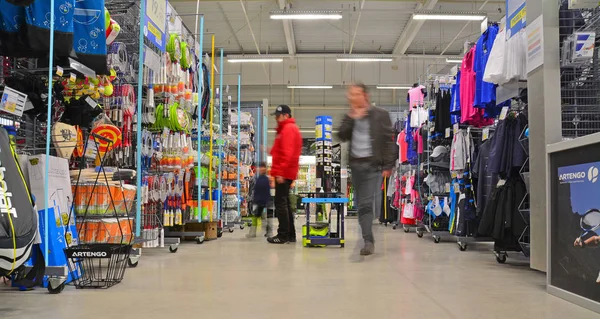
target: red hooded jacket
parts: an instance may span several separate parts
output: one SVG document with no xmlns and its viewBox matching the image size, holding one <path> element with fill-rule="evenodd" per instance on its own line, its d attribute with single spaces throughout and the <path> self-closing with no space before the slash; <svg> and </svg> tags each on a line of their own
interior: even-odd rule
<svg viewBox="0 0 600 319">
<path fill-rule="evenodd" d="M 297 178 L 299 167 L 299 159 L 302 149 L 302 137 L 294 119 L 290 118 L 279 123 L 277 129 L 277 135 L 270 153 L 272 158 L 271 176 L 275 177 L 280 176 L 289 180 L 294 180 Z"/>
</svg>

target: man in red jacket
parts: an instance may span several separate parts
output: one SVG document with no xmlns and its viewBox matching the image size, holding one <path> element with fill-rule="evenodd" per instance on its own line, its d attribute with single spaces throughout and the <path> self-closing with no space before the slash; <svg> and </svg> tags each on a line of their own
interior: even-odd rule
<svg viewBox="0 0 600 319">
<path fill-rule="evenodd" d="M 293 211 L 290 205 L 289 196 L 291 184 L 297 177 L 302 146 L 302 137 L 294 119 L 292 117 L 290 108 L 286 105 L 279 105 L 273 114 L 278 122 L 277 133 L 271 152 L 272 160 L 271 174 L 275 179 L 275 212 L 279 222 L 278 232 L 276 236 L 268 238 L 267 241 L 274 244 L 283 244 L 289 242 L 296 242 Z"/>
</svg>

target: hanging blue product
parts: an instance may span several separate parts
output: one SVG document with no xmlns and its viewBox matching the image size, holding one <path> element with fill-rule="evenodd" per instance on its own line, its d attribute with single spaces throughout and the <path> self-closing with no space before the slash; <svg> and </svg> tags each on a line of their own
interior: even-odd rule
<svg viewBox="0 0 600 319">
<path fill-rule="evenodd" d="M 30 48 L 34 51 L 46 53 L 49 52 L 50 46 L 51 10 L 51 5 L 49 0 L 36 0 L 26 8 L 27 37 Z M 54 54 L 60 57 L 69 56 L 73 42 L 73 34 L 74 30 L 73 19 L 75 11 L 75 4 L 76 0 L 55 0 L 54 5 L 54 42 Z"/>
<path fill-rule="evenodd" d="M 104 16 L 105 4 L 104 0 L 75 0 L 74 27 L 74 38 L 73 47 L 76 54 L 76 59 L 83 64 L 93 70 L 98 74 L 103 75 L 108 74 L 107 61 L 106 28 Z"/>
<path fill-rule="evenodd" d="M 21 31 L 25 23 L 25 12 L 26 10 L 24 6 L 17 6 L 8 2 L 5 0 L 0 0 L 0 55 L 5 56 L 29 56 L 29 51 L 22 39 L 23 39 Z"/>
</svg>

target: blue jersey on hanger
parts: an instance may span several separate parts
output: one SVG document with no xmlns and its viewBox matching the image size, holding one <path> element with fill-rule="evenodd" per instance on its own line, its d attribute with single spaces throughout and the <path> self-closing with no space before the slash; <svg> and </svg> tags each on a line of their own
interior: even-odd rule
<svg viewBox="0 0 600 319">
<path fill-rule="evenodd" d="M 460 93 L 459 95 L 460 72 L 458 72 L 457 75 L 457 83 L 451 86 L 451 93 L 450 114 L 451 124 L 453 125 L 460 122 Z"/>
<path fill-rule="evenodd" d="M 495 113 L 494 109 L 496 108 L 496 86 L 495 84 L 483 81 L 484 73 L 493 44 L 499 29 L 498 25 L 495 24 L 488 27 L 488 28 L 481 36 L 476 43 L 475 54 L 474 70 L 476 73 L 476 81 L 475 96 L 473 104 L 473 107 L 486 109 L 491 108 L 491 113 Z M 494 115 L 490 114 L 488 118 Z"/>
<path fill-rule="evenodd" d="M 407 144 L 407 159 L 409 163 L 413 165 L 417 164 L 418 158 L 416 147 L 416 141 L 414 140 L 413 131 L 410 125 L 410 112 L 405 122 L 405 129 L 404 127 L 406 138 L 405 136 L 405 140 Z"/>
</svg>

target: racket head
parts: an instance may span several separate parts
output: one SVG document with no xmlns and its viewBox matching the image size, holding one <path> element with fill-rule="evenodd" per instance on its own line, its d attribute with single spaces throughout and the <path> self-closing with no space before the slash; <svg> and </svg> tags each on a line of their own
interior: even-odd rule
<svg viewBox="0 0 600 319">
<path fill-rule="evenodd" d="M 52 127 L 52 140 L 57 152 L 57 155 L 62 158 L 70 159 L 74 151 L 77 146 L 78 135 L 77 130 L 74 126 L 59 122 L 56 122 Z"/>
<path fill-rule="evenodd" d="M 600 228 L 600 210 L 596 209 L 589 209 L 580 219 L 580 226 L 583 231 L 588 232 L 594 231 Z"/>
</svg>

